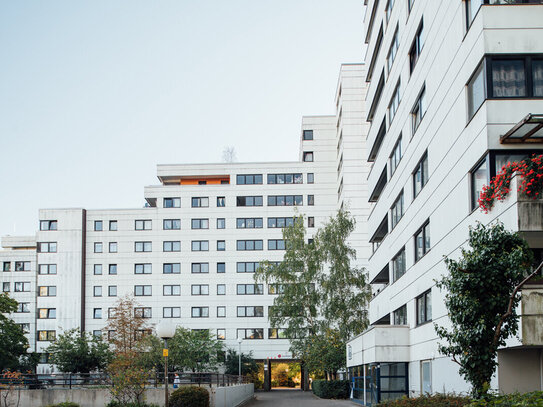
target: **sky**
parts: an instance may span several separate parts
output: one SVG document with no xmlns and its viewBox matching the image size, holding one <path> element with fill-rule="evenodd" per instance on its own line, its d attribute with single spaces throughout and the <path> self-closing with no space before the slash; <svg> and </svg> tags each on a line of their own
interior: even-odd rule
<svg viewBox="0 0 543 407">
<path fill-rule="evenodd" d="M 157 184 L 156 164 L 221 162 L 225 146 L 234 147 L 238 162 L 297 160 L 302 115 L 335 114 L 334 98 L 340 63 L 361 62 L 363 58 L 363 6 L 361 0 L 128 0 L 94 1 L 26 0 L 0 2 L 0 235 L 33 235 L 38 227 L 38 209 L 43 208 L 134 208 L 144 206 L 143 186 Z"/>
</svg>

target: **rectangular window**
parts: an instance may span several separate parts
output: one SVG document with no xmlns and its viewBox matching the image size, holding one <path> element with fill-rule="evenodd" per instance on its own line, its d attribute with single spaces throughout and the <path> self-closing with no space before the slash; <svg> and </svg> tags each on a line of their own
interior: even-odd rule
<svg viewBox="0 0 543 407">
<path fill-rule="evenodd" d="M 218 240 L 217 243 L 217 251 L 225 251 L 225 241 L 223 240 Z"/>
<path fill-rule="evenodd" d="M 38 245 L 38 252 L 43 253 L 56 253 L 57 251 L 57 242 L 39 242 Z"/>
<path fill-rule="evenodd" d="M 543 97 L 543 60 L 532 60 L 532 75 L 533 97 Z"/>
<path fill-rule="evenodd" d="M 93 289 L 93 296 L 96 297 L 101 297 L 102 295 L 102 286 L 94 286 Z"/>
<path fill-rule="evenodd" d="M 163 317 L 166 318 L 180 318 L 180 307 L 163 307 Z"/>
<path fill-rule="evenodd" d="M 163 251 L 166 252 L 180 252 L 181 248 L 181 244 L 180 241 L 164 241 L 163 244 Z"/>
<path fill-rule="evenodd" d="M 180 296 L 181 294 L 181 290 L 180 285 L 164 285 L 163 288 L 163 295 L 166 296 Z"/>
<path fill-rule="evenodd" d="M 152 264 L 148 263 L 144 264 L 135 264 L 134 270 L 134 274 L 152 274 Z"/>
<path fill-rule="evenodd" d="M 180 263 L 164 263 L 163 266 L 163 274 L 180 274 Z"/>
<path fill-rule="evenodd" d="M 483 66 L 485 65 L 483 61 L 477 68 L 475 72 L 472 76 L 467 84 L 468 113 L 468 120 L 470 120 L 475 114 L 483 103 L 485 99 L 485 86 Z"/>
<path fill-rule="evenodd" d="M 226 307 L 224 306 L 218 306 L 217 309 L 217 316 L 218 318 L 222 318 L 226 317 Z"/>
<path fill-rule="evenodd" d="M 224 284 L 217 284 L 217 295 L 226 295 L 226 285 Z"/>
<path fill-rule="evenodd" d="M 282 239 L 269 239 L 268 242 L 268 250 L 285 250 L 285 241 Z"/>
<path fill-rule="evenodd" d="M 268 339 L 288 339 L 286 334 L 286 330 L 282 328 L 268 328 Z"/>
<path fill-rule="evenodd" d="M 431 365 L 431 360 L 425 360 L 420 362 L 421 370 L 421 394 L 432 394 L 432 388 Z"/>
<path fill-rule="evenodd" d="M 57 229 L 57 220 L 41 220 L 40 223 L 40 231 L 56 231 Z"/>
<path fill-rule="evenodd" d="M 407 307 L 408 306 L 404 305 L 403 306 L 399 308 L 393 312 L 393 321 L 394 325 L 406 325 L 408 324 L 407 319 Z"/>
<path fill-rule="evenodd" d="M 286 174 L 267 174 L 267 184 L 303 184 L 303 177 L 302 173 L 288 173 Z"/>
<path fill-rule="evenodd" d="M 293 226 L 294 223 L 296 218 L 290 217 L 272 217 L 268 218 L 268 228 L 283 228 Z"/>
<path fill-rule="evenodd" d="M 261 196 L 237 196 L 236 199 L 236 206 L 241 207 L 263 206 L 263 197 Z"/>
<path fill-rule="evenodd" d="M 103 251 L 103 243 L 101 242 L 95 242 L 94 245 L 94 253 L 102 253 Z"/>
<path fill-rule="evenodd" d="M 117 264 L 109 264 L 109 275 L 116 275 L 117 273 Z"/>
<path fill-rule="evenodd" d="M 413 129 L 413 134 L 415 133 L 419 126 L 426 112 L 425 91 L 425 86 L 423 88 L 417 99 L 417 100 L 411 112 L 412 117 Z"/>
<path fill-rule="evenodd" d="M 485 159 L 481 162 L 478 165 L 471 173 L 471 208 L 472 210 L 476 209 L 479 205 L 478 200 L 482 191 L 484 185 L 488 185 L 489 181 L 489 174 L 487 160 L 485 156 Z"/>
<path fill-rule="evenodd" d="M 205 240 L 206 241 L 192 241 L 191 244 L 191 250 L 194 251 L 208 251 L 209 249 L 209 241 Z"/>
<path fill-rule="evenodd" d="M 37 335 L 38 341 L 55 341 L 56 339 L 56 331 L 52 330 L 41 330 L 37 332 Z"/>
<path fill-rule="evenodd" d="M 151 252 L 152 250 L 152 242 L 135 242 L 135 252 Z"/>
<path fill-rule="evenodd" d="M 163 207 L 166 208 L 180 208 L 181 204 L 181 199 L 178 197 L 171 197 L 169 198 L 164 198 L 163 203 Z"/>
<path fill-rule="evenodd" d="M 423 324 L 432 320 L 431 309 L 431 291 L 429 290 L 420 296 L 416 298 L 417 320 L 417 325 Z"/>
<path fill-rule="evenodd" d="M 27 303 L 19 302 L 17 308 L 17 313 L 29 313 L 30 311 L 30 306 L 29 308 L 30 303 Z"/>
<path fill-rule="evenodd" d="M 237 265 L 236 270 L 237 268 L 237 273 L 253 273 L 257 270 L 259 266 L 259 262 L 238 262 Z"/>
<path fill-rule="evenodd" d="M 275 283 L 276 284 L 269 284 L 268 289 L 268 294 L 273 295 L 283 294 L 285 286 L 283 284 L 279 284 Z"/>
<path fill-rule="evenodd" d="M 238 251 L 256 251 L 263 250 L 263 240 L 237 240 L 237 244 L 236 246 Z"/>
<path fill-rule="evenodd" d="M 98 220 L 94 221 L 94 231 L 103 231 L 103 221 L 101 220 Z"/>
<path fill-rule="evenodd" d="M 314 195 L 308 195 L 307 198 L 307 204 L 310 206 L 314 206 Z"/>
<path fill-rule="evenodd" d="M 194 318 L 205 318 L 209 317 L 209 307 L 192 307 L 191 310 L 191 317 Z"/>
<path fill-rule="evenodd" d="M 304 141 L 308 141 L 313 140 L 313 130 L 303 130 L 303 139 Z"/>
<path fill-rule="evenodd" d="M 525 71 L 525 59 L 505 59 L 501 60 L 493 57 L 491 66 L 492 96 L 498 98 L 504 98 L 525 97 L 527 94 L 527 87 Z"/>
<path fill-rule="evenodd" d="M 268 206 L 295 206 L 293 205 L 299 206 L 303 205 L 303 195 L 275 195 L 273 196 L 268 196 L 267 201 Z"/>
<path fill-rule="evenodd" d="M 405 248 L 404 246 L 401 250 L 392 260 L 393 281 L 395 281 L 405 274 L 406 270 Z"/>
<path fill-rule="evenodd" d="M 15 264 L 15 270 L 16 272 L 23 271 L 30 271 L 31 267 L 31 262 L 29 261 L 16 261 Z"/>
<path fill-rule="evenodd" d="M 238 284 L 237 287 L 237 295 L 262 295 L 263 293 L 263 285 L 261 284 Z"/>
<path fill-rule="evenodd" d="M 225 229 L 225 218 L 217 218 L 217 229 Z"/>
<path fill-rule="evenodd" d="M 398 49 L 399 45 L 398 30 L 398 26 L 397 26 L 391 43 L 387 57 L 387 66 L 388 72 L 390 72 L 392 68 L 393 63 L 397 54 Z"/>
<path fill-rule="evenodd" d="M 217 329 L 217 340 L 225 340 L 226 338 L 226 329 Z"/>
<path fill-rule="evenodd" d="M 40 264 L 38 267 L 38 273 L 41 275 L 53 274 L 57 274 L 57 265 L 55 264 Z"/>
<path fill-rule="evenodd" d="M 388 0 L 386 5 L 385 7 L 386 19 L 387 23 L 388 23 L 394 4 L 394 0 Z"/>
<path fill-rule="evenodd" d="M 430 235 L 429 222 L 428 222 L 419 229 L 415 235 L 415 262 L 421 259 L 430 249 Z"/>
<path fill-rule="evenodd" d="M 192 263 L 191 266 L 191 273 L 209 273 L 209 263 Z"/>
<path fill-rule="evenodd" d="M 236 176 L 236 181 L 237 185 L 247 185 L 262 184 L 263 182 L 263 178 L 262 174 L 241 174 Z"/>
<path fill-rule="evenodd" d="M 180 230 L 181 228 L 181 220 L 179 219 L 164 219 L 163 222 L 163 230 Z"/>
<path fill-rule="evenodd" d="M 118 225 L 117 220 L 110 220 L 109 223 L 109 230 L 112 231 L 117 231 L 118 229 Z"/>
<path fill-rule="evenodd" d="M 314 217 L 308 217 L 308 228 L 313 228 L 315 225 Z"/>
<path fill-rule="evenodd" d="M 239 229 L 245 229 L 262 228 L 263 226 L 263 218 L 237 218 L 236 221 L 236 227 Z"/>
<path fill-rule="evenodd" d="M 191 202 L 191 207 L 195 208 L 198 207 L 209 207 L 209 198 L 207 197 L 192 197 Z"/>
<path fill-rule="evenodd" d="M 108 296 L 111 297 L 116 297 L 117 295 L 117 286 L 108 286 Z"/>
<path fill-rule="evenodd" d="M 263 328 L 256 328 L 248 329 L 244 328 L 242 329 L 237 329 L 237 337 L 243 339 L 249 340 L 253 340 L 264 339 L 263 330 Z"/>
<path fill-rule="evenodd" d="M 118 246 L 117 242 L 109 242 L 109 252 L 112 253 L 117 253 L 118 251 Z"/>
<path fill-rule="evenodd" d="M 11 262 L 3 262 L 3 272 L 7 272 L 11 271 Z"/>
<path fill-rule="evenodd" d="M 398 223 L 403 216 L 404 212 L 404 208 L 403 189 L 402 191 L 396 200 L 393 204 L 391 208 L 391 228 L 393 229 Z"/>
<path fill-rule="evenodd" d="M 21 329 L 24 334 L 29 334 L 30 332 L 30 323 L 20 323 L 17 325 L 19 325 Z"/>
<path fill-rule="evenodd" d="M 135 230 L 151 230 L 152 228 L 152 221 L 150 220 L 135 220 Z"/>
<path fill-rule="evenodd" d="M 135 285 L 134 288 L 134 295 L 137 296 L 151 296 L 152 294 L 152 286 L 150 285 Z"/>
<path fill-rule="evenodd" d="M 395 145 L 389 158 L 390 163 L 391 175 L 392 176 L 397 168 L 402 157 L 402 153 L 401 144 L 402 138 L 401 133 Z"/>
<path fill-rule="evenodd" d="M 424 43 L 424 39 L 423 20 L 421 22 L 418 29 L 414 39 L 409 53 L 410 73 L 412 73 L 417 63 L 421 53 Z"/>
<path fill-rule="evenodd" d="M 14 285 L 14 292 L 30 292 L 30 282 L 15 282 Z"/>
<path fill-rule="evenodd" d="M 398 82 L 396 86 L 392 96 L 388 107 L 389 117 L 389 124 L 391 124 L 394 118 L 399 106 L 400 102 L 400 82 L 398 79 Z"/>
<path fill-rule="evenodd" d="M 152 316 L 152 308 L 150 307 L 135 307 L 134 310 L 134 317 L 137 318 L 151 318 Z"/>
<path fill-rule="evenodd" d="M 237 317 L 263 317 L 264 312 L 263 311 L 264 307 L 262 306 L 238 306 L 237 309 Z"/>
<path fill-rule="evenodd" d="M 10 292 L 10 283 L 8 282 L 3 282 L 2 291 L 5 292 Z"/>
<path fill-rule="evenodd" d="M 56 319 L 56 308 L 39 308 L 38 311 L 38 319 Z"/>
<path fill-rule="evenodd" d="M 314 156 L 313 152 L 308 151 L 304 151 L 303 154 L 303 161 L 306 162 L 313 162 L 314 160 Z"/>
<path fill-rule="evenodd" d="M 192 219 L 191 222 L 191 229 L 208 229 L 209 227 L 209 220 L 207 219 Z"/>
<path fill-rule="evenodd" d="M 415 198 L 419 194 L 428 181 L 429 177 L 428 164 L 428 157 L 426 152 L 422 158 L 417 165 L 413 174 L 414 196 Z"/>
<path fill-rule="evenodd" d="M 103 270 L 102 265 L 103 264 L 95 264 L 94 267 L 94 275 L 102 275 Z"/>
<path fill-rule="evenodd" d="M 218 263 L 217 264 L 217 273 L 225 273 L 225 263 L 220 262 Z"/>
<path fill-rule="evenodd" d="M 314 173 L 307 173 L 307 183 L 309 184 L 313 184 L 314 182 Z"/>
<path fill-rule="evenodd" d="M 225 207 L 225 197 L 217 197 L 217 207 Z"/>
</svg>

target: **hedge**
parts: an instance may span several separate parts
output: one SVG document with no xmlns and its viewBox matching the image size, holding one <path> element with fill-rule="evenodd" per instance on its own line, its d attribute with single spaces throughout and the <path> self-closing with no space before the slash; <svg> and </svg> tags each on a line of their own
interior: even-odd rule
<svg viewBox="0 0 543 407">
<path fill-rule="evenodd" d="M 170 396 L 169 400 L 168 407 L 209 407 L 209 393 L 206 388 L 193 386 L 189 386 L 185 387 L 182 387 L 173 392 Z"/>
<path fill-rule="evenodd" d="M 416 398 L 409 398 L 405 397 L 391 401 L 384 401 L 378 404 L 379 407 L 471 407 L 543 407 L 543 392 L 539 391 L 530 393 L 520 394 L 519 393 L 499 396 L 492 396 L 487 400 L 473 400 L 468 397 L 464 397 L 456 395 L 447 395 L 441 394 L 421 396 Z"/>
<path fill-rule="evenodd" d="M 526 406 L 535 407 L 543 407 L 543 391 L 538 391 L 536 392 L 526 393 L 522 394 L 518 393 L 512 394 L 493 397 L 488 400 L 478 400 L 473 402 L 469 407 L 528 407 Z"/>
<path fill-rule="evenodd" d="M 312 383 L 312 389 L 314 394 L 321 398 L 328 399 L 349 399 L 350 382 L 347 380 L 335 380 L 331 381 L 321 380 L 314 380 Z"/>
</svg>

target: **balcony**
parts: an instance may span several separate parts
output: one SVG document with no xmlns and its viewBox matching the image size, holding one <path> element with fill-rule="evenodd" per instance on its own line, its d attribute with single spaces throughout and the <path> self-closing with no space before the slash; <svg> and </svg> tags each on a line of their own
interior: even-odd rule
<svg viewBox="0 0 543 407">
<path fill-rule="evenodd" d="M 360 336 L 352 340 L 347 344 L 353 347 L 353 352 L 358 353 L 361 346 L 361 358 L 359 354 L 357 362 L 361 364 L 395 362 L 404 362 L 409 360 L 409 327 L 402 325 L 383 325 L 379 326 L 372 326 Z"/>
</svg>

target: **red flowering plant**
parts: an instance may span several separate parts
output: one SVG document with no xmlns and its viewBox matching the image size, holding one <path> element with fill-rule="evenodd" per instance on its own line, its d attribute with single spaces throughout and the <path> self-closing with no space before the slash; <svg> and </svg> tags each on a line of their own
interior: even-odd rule
<svg viewBox="0 0 543 407">
<path fill-rule="evenodd" d="M 520 177 L 519 180 L 518 192 L 533 199 L 539 198 L 543 192 L 543 155 L 538 156 L 534 155 L 518 162 L 509 162 L 502 167 L 501 171 L 492 178 L 489 185 L 485 185 L 482 190 L 479 197 L 478 202 L 482 210 L 487 213 L 491 210 L 496 200 L 503 201 L 511 191 L 510 185 L 512 177 L 515 173 Z"/>
</svg>

